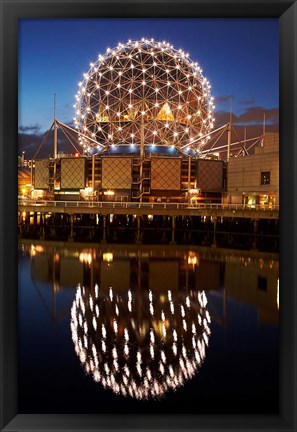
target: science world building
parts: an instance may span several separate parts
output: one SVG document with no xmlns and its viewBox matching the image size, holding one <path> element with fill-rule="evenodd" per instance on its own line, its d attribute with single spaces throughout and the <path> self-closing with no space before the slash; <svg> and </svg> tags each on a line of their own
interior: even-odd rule
<svg viewBox="0 0 297 432">
<path fill-rule="evenodd" d="M 56 128 L 60 127 L 73 144 L 75 153 L 68 155 L 57 151 L 57 141 L 54 145 L 54 157 L 49 160 L 35 160 L 34 179 L 34 189 L 38 191 L 49 191 L 51 198 L 66 200 L 93 199 L 103 201 L 172 201 L 177 202 L 200 196 L 206 198 L 210 196 L 216 201 L 220 198 L 225 185 L 224 180 L 225 163 L 215 155 L 205 149 L 214 131 L 214 100 L 210 93 L 211 87 L 200 66 L 190 58 L 189 54 L 175 48 L 167 42 L 143 39 L 139 41 L 129 41 L 105 52 L 90 67 L 79 84 L 76 96 L 74 128 L 70 128 L 55 119 L 53 125 L 56 142 Z"/>
</svg>

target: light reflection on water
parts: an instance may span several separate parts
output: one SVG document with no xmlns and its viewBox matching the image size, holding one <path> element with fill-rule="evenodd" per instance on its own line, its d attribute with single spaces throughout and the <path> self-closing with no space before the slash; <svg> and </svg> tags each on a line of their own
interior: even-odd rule
<svg viewBox="0 0 297 432">
<path fill-rule="evenodd" d="M 96 284 L 94 289 L 89 290 L 84 287 L 78 286 L 71 311 L 71 329 L 75 350 L 86 372 L 92 375 L 94 381 L 99 382 L 106 388 L 111 388 L 114 393 L 139 399 L 159 398 L 169 390 L 182 386 L 196 374 L 204 359 L 210 333 L 210 314 L 206 308 L 207 299 L 204 291 L 194 292 L 160 292 L 154 295 L 151 290 L 147 291 L 119 293 L 110 288 L 104 293 Z"/>
<path fill-rule="evenodd" d="M 255 413 L 265 397 L 266 411 L 270 412 L 277 403 L 277 366 L 278 286 L 279 268 L 277 255 L 231 252 L 227 254 L 216 249 L 172 246 L 101 245 L 96 247 L 23 242 L 19 246 L 20 341 L 26 341 L 20 353 L 23 396 L 21 407 L 40 406 L 40 412 L 45 412 L 47 401 L 35 396 L 46 366 L 55 402 L 54 410 L 63 412 L 66 397 L 71 411 L 84 401 L 84 412 L 97 412 L 97 395 L 106 413 L 117 400 L 129 405 L 117 406 L 122 411 L 144 399 L 148 412 L 156 412 L 156 403 L 168 411 L 180 408 L 180 398 L 188 397 L 188 412 L 193 412 L 196 399 L 206 412 L 213 406 L 213 412 L 238 406 L 242 411 L 247 410 L 246 393 L 254 395 L 249 402 Z M 224 401 L 220 396 L 220 384 L 224 390 Z M 70 385 L 74 387 L 73 394 L 67 393 Z M 238 380 L 238 364 L 243 372 Z M 56 378 L 59 363 L 60 379 Z"/>
</svg>

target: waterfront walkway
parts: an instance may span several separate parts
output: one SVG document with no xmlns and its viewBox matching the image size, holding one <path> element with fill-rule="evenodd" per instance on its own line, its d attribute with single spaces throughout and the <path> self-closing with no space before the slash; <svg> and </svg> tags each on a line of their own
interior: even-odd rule
<svg viewBox="0 0 297 432">
<path fill-rule="evenodd" d="M 248 207 L 241 204 L 223 204 L 201 203 L 192 205 L 188 203 L 158 203 L 136 202 L 110 202 L 88 201 L 59 201 L 20 199 L 18 201 L 19 211 L 48 213 L 87 214 L 97 214 L 104 215 L 113 214 L 138 215 L 136 216 L 149 215 L 180 216 L 194 216 L 231 217 L 255 219 L 279 219 L 279 209 L 277 205 L 272 208 L 263 208 L 262 206 Z"/>
</svg>

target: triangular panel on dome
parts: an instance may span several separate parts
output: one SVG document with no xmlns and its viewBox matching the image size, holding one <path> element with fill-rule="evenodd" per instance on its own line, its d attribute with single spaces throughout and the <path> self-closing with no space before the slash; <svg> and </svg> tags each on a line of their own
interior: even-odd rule
<svg viewBox="0 0 297 432">
<path fill-rule="evenodd" d="M 101 105 L 99 108 L 99 110 L 97 114 L 96 115 L 96 120 L 99 122 L 108 122 L 110 121 L 108 116 L 103 106 Z"/>
<path fill-rule="evenodd" d="M 156 118 L 156 120 L 167 121 L 175 121 L 173 114 L 168 103 L 166 101 L 160 110 Z"/>
</svg>

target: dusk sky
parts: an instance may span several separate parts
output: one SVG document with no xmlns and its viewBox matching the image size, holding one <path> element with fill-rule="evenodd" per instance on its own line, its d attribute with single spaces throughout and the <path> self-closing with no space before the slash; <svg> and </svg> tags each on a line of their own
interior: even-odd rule
<svg viewBox="0 0 297 432">
<path fill-rule="evenodd" d="M 19 134 L 36 136 L 43 133 L 51 126 L 53 119 L 53 94 L 57 96 L 57 118 L 66 123 L 73 123 L 75 95 L 82 76 L 89 68 L 89 64 L 97 59 L 99 54 L 103 54 L 108 47 L 112 48 L 120 42 L 125 43 L 128 39 L 137 40 L 143 37 L 169 41 L 176 48 L 188 52 L 193 60 L 198 62 L 203 70 L 203 75 L 210 81 L 215 102 L 215 115 L 217 127 L 228 120 L 229 104 L 229 95 L 233 96 L 234 123 L 247 126 L 261 123 L 265 111 L 267 124 L 278 125 L 279 91 L 278 50 L 279 28 L 278 19 L 136 19 L 20 19 L 19 24 Z"/>
</svg>

